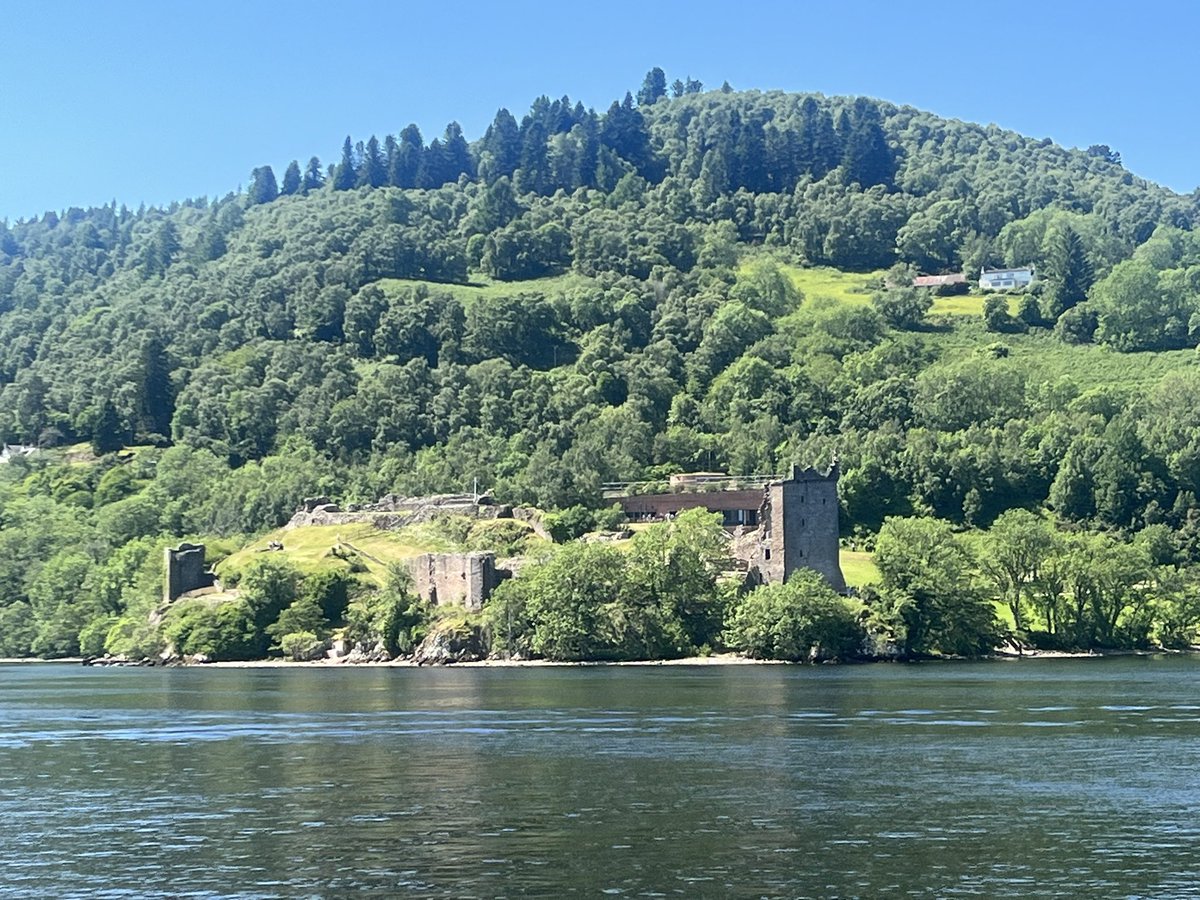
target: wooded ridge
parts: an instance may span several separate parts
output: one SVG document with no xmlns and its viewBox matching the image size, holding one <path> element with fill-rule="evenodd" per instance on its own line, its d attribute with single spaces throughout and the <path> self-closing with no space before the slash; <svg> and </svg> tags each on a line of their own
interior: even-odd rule
<svg viewBox="0 0 1200 900">
<path fill-rule="evenodd" d="M 505 110 L 471 143 L 454 122 L 429 143 L 411 124 L 395 136 L 344 141 L 338 160 L 254 167 L 247 191 L 134 211 L 113 204 L 0 224 L 0 438 L 43 451 L 0 463 L 0 655 L 154 652 L 172 624 L 150 624 L 163 545 L 196 536 L 222 555 L 286 521 L 304 497 L 325 494 L 350 502 L 487 487 L 499 501 L 557 511 L 569 538 L 594 524 L 604 482 L 659 480 L 682 470 L 764 475 L 838 456 L 846 546 L 876 553 L 880 579 L 861 607 L 875 635 L 916 652 L 974 652 L 1005 630 L 1058 646 L 1188 645 L 1200 620 L 1193 565 L 1200 559 L 1200 384 L 1195 349 L 1200 340 L 1200 194 L 1183 196 L 1130 174 L 1107 145 L 1080 150 L 865 98 L 714 89 L 651 70 L 641 87 L 601 112 L 541 96 L 520 119 Z M 242 628 L 242 653 L 265 651 L 311 572 L 297 573 L 287 591 L 242 612 L 191 612 L 205 628 Z M 660 622 L 674 653 L 748 642 L 737 596 L 722 596 L 693 632 Z M 320 635 L 339 626 L 360 591 L 394 592 L 387 610 L 360 614 L 364 636 L 394 627 L 404 588 L 351 583 L 344 604 L 312 585 L 309 600 L 325 610 L 296 631 Z M 972 285 L 991 267 L 1032 267 L 1036 279 L 1022 292 L 983 295 Z M 949 637 L 931 639 L 928 618 L 949 592 L 974 598 Z M 1035 533 L 1040 543 L 998 575 L 996 542 Z M 962 272 L 965 285 L 914 289 L 915 275 Z M 465 547 L 466 535 L 421 538 Z M 897 560 L 899 545 L 931 556 Z"/>
</svg>

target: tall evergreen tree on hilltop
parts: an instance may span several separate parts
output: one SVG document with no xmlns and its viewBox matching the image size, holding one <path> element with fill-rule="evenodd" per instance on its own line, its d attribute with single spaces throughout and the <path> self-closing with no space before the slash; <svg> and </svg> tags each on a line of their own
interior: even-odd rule
<svg viewBox="0 0 1200 900">
<path fill-rule="evenodd" d="M 637 96 L 638 106 L 649 106 L 667 95 L 667 85 L 665 73 L 661 68 L 655 67 L 647 72 Z"/>
<path fill-rule="evenodd" d="M 632 95 L 628 92 L 621 103 L 614 101 L 604 118 L 600 132 L 601 143 L 611 149 L 620 157 L 633 165 L 639 173 L 651 181 L 657 181 L 655 164 L 644 117 L 634 105 Z"/>
<path fill-rule="evenodd" d="M 300 192 L 302 181 L 302 177 L 298 161 L 294 159 L 289 165 L 285 172 L 280 189 L 280 194 L 287 196 L 293 195 Z"/>
<path fill-rule="evenodd" d="M 521 150 L 520 129 L 515 119 L 507 109 L 498 110 L 492 123 L 488 128 L 482 140 L 481 147 L 482 152 L 490 157 L 488 177 L 491 182 L 505 176 L 511 177 L 519 164 Z"/>
<path fill-rule="evenodd" d="M 276 199 L 279 194 L 278 185 L 272 168 L 268 165 L 256 168 L 251 172 L 251 182 L 248 192 L 248 201 L 250 205 L 256 205 L 268 203 Z"/>
<path fill-rule="evenodd" d="M 389 173 L 389 182 L 394 186 L 402 188 L 411 188 L 416 186 L 418 173 L 420 169 L 425 149 L 421 132 L 415 124 L 410 124 L 401 131 L 399 147 L 396 155 L 394 167 Z"/>
<path fill-rule="evenodd" d="M 447 125 L 442 139 L 445 161 L 445 182 L 456 181 L 461 174 L 465 174 L 470 177 L 474 177 L 474 162 L 459 123 L 452 121 Z"/>
<path fill-rule="evenodd" d="M 855 100 L 853 110 L 849 115 L 842 160 L 846 183 L 857 183 L 865 189 L 879 184 L 890 186 L 895 173 L 895 162 L 882 127 L 877 106 L 872 101 L 860 97 Z"/>
<path fill-rule="evenodd" d="M 307 194 L 312 191 L 318 190 L 324 186 L 325 182 L 325 175 L 322 169 L 320 161 L 318 157 L 315 156 L 310 158 L 305 170 L 302 185 L 302 191 Z"/>
<path fill-rule="evenodd" d="M 810 173 L 814 179 L 820 179 L 839 164 L 841 157 L 841 148 L 831 113 L 811 97 L 805 97 L 800 106 L 800 122 L 796 154 L 796 164 L 799 171 Z"/>
<path fill-rule="evenodd" d="M 379 142 L 373 134 L 366 145 L 358 171 L 356 181 L 356 185 L 360 187 L 365 186 L 376 188 L 387 184 L 388 177 L 383 156 L 381 152 Z"/>
<path fill-rule="evenodd" d="M 357 181 L 357 169 L 353 146 L 350 136 L 347 135 L 343 144 L 341 161 L 335 170 L 333 181 L 333 189 L 341 191 L 352 189 Z"/>
</svg>

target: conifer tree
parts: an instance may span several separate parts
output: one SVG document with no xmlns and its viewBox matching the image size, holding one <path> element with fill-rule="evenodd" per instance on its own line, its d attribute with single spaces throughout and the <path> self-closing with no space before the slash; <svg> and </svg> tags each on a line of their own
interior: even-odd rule
<svg viewBox="0 0 1200 900">
<path fill-rule="evenodd" d="M 172 417 L 174 413 L 174 389 L 170 375 L 170 367 L 164 345 L 158 335 L 151 335 L 141 347 L 141 376 L 138 394 L 140 428 L 146 433 L 169 437 Z"/>
<path fill-rule="evenodd" d="M 340 191 L 352 189 L 355 185 L 357 180 L 357 167 L 355 161 L 353 146 L 350 137 L 347 136 L 343 144 L 341 160 L 336 169 L 333 180 L 333 189 Z"/>
<path fill-rule="evenodd" d="M 403 129 L 400 135 L 400 142 L 393 171 L 389 172 L 389 181 L 394 186 L 404 188 L 416 187 L 418 172 L 425 152 L 422 136 L 418 127 L 412 123 Z"/>
<path fill-rule="evenodd" d="M 317 156 L 311 157 L 306 167 L 301 188 L 303 193 L 307 194 L 312 191 L 318 190 L 325 185 L 325 175 L 322 169 L 320 161 Z"/>
<path fill-rule="evenodd" d="M 120 450 L 124 445 L 124 436 L 117 410 L 111 399 L 105 399 L 99 408 L 93 428 L 91 442 L 93 452 L 97 457 Z"/>
<path fill-rule="evenodd" d="M 300 191 L 302 179 L 300 168 L 297 160 L 293 160 L 289 165 L 285 172 L 280 189 L 281 195 L 294 195 Z"/>
<path fill-rule="evenodd" d="M 507 109 L 501 108 L 496 114 L 495 118 L 483 137 L 481 147 L 482 151 L 490 156 L 489 178 L 493 181 L 501 177 L 507 176 L 511 177 L 520 162 L 521 146 L 520 129 L 515 119 Z"/>
<path fill-rule="evenodd" d="M 383 186 L 389 182 L 384 160 L 377 138 L 373 134 L 365 146 L 359 168 L 356 183 L 359 188 L 365 186 L 375 188 Z"/>
<path fill-rule="evenodd" d="M 853 110 L 849 117 L 849 129 L 845 140 L 842 161 L 846 183 L 858 183 L 863 189 L 879 184 L 890 186 L 895 170 L 894 158 L 881 125 L 876 104 L 862 97 L 856 99 Z"/>
<path fill-rule="evenodd" d="M 638 106 L 647 106 L 651 105 L 661 98 L 665 97 L 667 93 L 666 75 L 660 67 L 655 67 L 647 72 L 637 96 Z"/>
<path fill-rule="evenodd" d="M 255 205 L 268 203 L 276 199 L 279 194 L 276 178 L 270 166 L 263 166 L 254 169 L 251 174 L 251 183 L 248 193 L 248 200 L 250 205 Z"/>
<path fill-rule="evenodd" d="M 1045 262 L 1047 286 L 1043 300 L 1043 311 L 1047 320 L 1057 320 L 1062 313 L 1083 301 L 1094 281 L 1094 271 L 1082 239 L 1076 230 L 1065 222 L 1054 224 L 1045 237 Z"/>
</svg>

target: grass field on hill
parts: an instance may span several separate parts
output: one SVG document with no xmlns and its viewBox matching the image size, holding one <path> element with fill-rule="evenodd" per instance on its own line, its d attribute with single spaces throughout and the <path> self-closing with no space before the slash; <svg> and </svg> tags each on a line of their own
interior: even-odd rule
<svg viewBox="0 0 1200 900">
<path fill-rule="evenodd" d="M 575 287 L 588 285 L 590 278 L 573 273 L 521 281 L 500 281 L 488 279 L 473 272 L 470 283 L 458 284 L 402 279 L 382 279 L 376 283 L 387 293 L 392 294 L 407 286 L 425 286 L 432 293 L 449 293 L 465 304 L 473 300 L 507 296 L 524 292 L 535 292 L 549 295 Z"/>
<path fill-rule="evenodd" d="M 362 564 L 373 581 L 382 585 L 386 578 L 388 565 L 406 560 L 427 552 L 440 552 L 454 549 L 451 542 L 431 528 L 416 526 L 394 532 L 382 531 L 365 522 L 347 525 L 316 525 L 276 530 L 262 536 L 225 560 L 218 567 L 218 575 L 243 570 L 254 558 L 268 554 L 267 545 L 275 540 L 282 543 L 284 549 L 275 553 L 285 558 L 307 575 L 328 568 L 349 568 L 350 563 L 334 555 L 334 548 L 348 544 L 362 551 L 361 555 L 351 557 Z"/>
<path fill-rule="evenodd" d="M 883 270 L 865 273 L 851 273 L 828 267 L 818 267 L 806 268 L 790 265 L 780 266 L 797 289 L 807 298 L 826 297 L 857 305 L 864 305 L 870 303 L 871 293 L 878 288 L 885 274 Z"/>
</svg>

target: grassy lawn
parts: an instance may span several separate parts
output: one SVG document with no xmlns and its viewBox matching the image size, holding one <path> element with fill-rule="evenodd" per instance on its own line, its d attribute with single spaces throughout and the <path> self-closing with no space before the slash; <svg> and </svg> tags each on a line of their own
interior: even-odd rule
<svg viewBox="0 0 1200 900">
<path fill-rule="evenodd" d="M 435 552 L 453 549 L 449 540 L 426 526 L 416 526 L 394 532 L 382 531 L 365 522 L 347 525 L 305 526 L 288 530 L 280 529 L 265 535 L 230 556 L 217 566 L 218 574 L 244 569 L 250 562 L 264 552 L 271 541 L 280 541 L 284 548 L 280 553 L 305 574 L 328 568 L 348 568 L 350 564 L 332 554 L 333 548 L 340 544 L 349 543 L 366 555 L 355 558 L 367 568 L 367 574 L 380 585 L 386 578 L 388 564 L 405 560 L 427 552 Z"/>
<path fill-rule="evenodd" d="M 1083 390 L 1095 387 L 1116 387 L 1133 392 L 1146 390 L 1170 372 L 1200 364 L 1200 356 L 1193 350 L 1129 353 L 1121 353 L 1103 345 L 1065 345 L 1045 329 L 1037 329 L 1029 333 L 995 333 L 984 330 L 981 317 L 945 317 L 941 326 L 923 333 L 923 338 L 944 362 L 972 357 L 982 347 L 997 343 L 1008 347 L 1010 359 L 1021 363 L 1028 372 L 1030 383 L 1053 383 L 1065 378 L 1073 381 Z"/>
<path fill-rule="evenodd" d="M 782 264 L 781 268 L 806 298 L 827 297 L 851 304 L 864 305 L 870 302 L 871 293 L 876 289 L 885 274 L 883 270 L 865 273 L 850 273 L 828 267 L 805 268 Z"/>
<path fill-rule="evenodd" d="M 930 315 L 963 316 L 976 316 L 982 318 L 984 299 L 982 295 L 965 294 L 952 296 L 934 297 Z M 1010 300 L 1010 311 L 1014 306 Z"/>
<path fill-rule="evenodd" d="M 389 295 L 398 291 L 405 286 L 424 285 L 433 293 L 449 293 L 465 303 L 478 299 L 508 296 L 524 292 L 535 292 L 549 295 L 579 286 L 585 286 L 591 283 L 591 278 L 573 273 L 530 280 L 508 282 L 489 279 L 474 272 L 468 284 L 451 284 L 418 280 L 394 279 L 382 279 L 376 283 Z"/>
<path fill-rule="evenodd" d="M 839 560 L 843 575 L 848 586 L 857 587 L 878 583 L 880 579 L 880 574 L 874 563 L 872 554 L 865 551 L 853 551 L 844 548 L 840 550 Z"/>
</svg>

